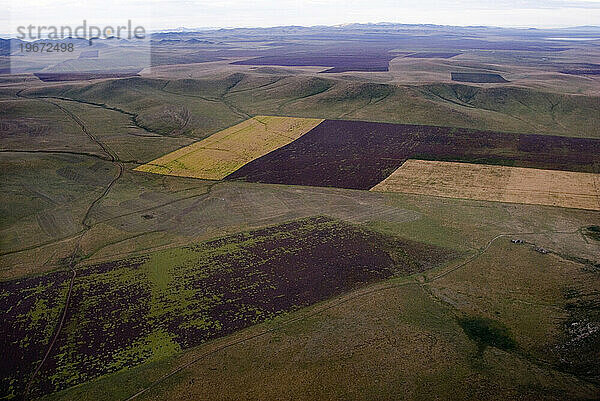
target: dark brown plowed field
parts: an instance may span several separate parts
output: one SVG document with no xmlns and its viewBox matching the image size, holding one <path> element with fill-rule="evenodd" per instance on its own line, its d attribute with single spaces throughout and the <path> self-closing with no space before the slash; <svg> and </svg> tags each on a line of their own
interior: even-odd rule
<svg viewBox="0 0 600 401">
<path fill-rule="evenodd" d="M 335 73 L 351 71 L 376 72 L 388 71 L 390 61 L 395 56 L 379 52 L 371 54 L 367 54 L 361 52 L 356 54 L 332 55 L 308 55 L 296 56 L 292 55 L 276 56 L 267 56 L 234 62 L 231 64 L 244 65 L 263 65 L 286 66 L 322 66 L 331 68 L 322 72 L 327 73 Z"/>
<path fill-rule="evenodd" d="M 349 121 L 327 120 L 293 142 L 247 164 L 228 176 L 225 179 L 267 183 L 364 189 L 369 189 L 384 179 L 409 158 L 429 160 L 454 161 L 585 172 L 600 172 L 600 140 L 541 135 L 489 132 L 455 128 Z"/>
<path fill-rule="evenodd" d="M 509 81 L 503 78 L 501 75 L 493 73 L 481 73 L 459 72 L 452 72 L 451 75 L 452 80 L 458 82 L 481 83 L 508 83 Z"/>
<path fill-rule="evenodd" d="M 263 321 L 279 314 L 318 302 L 365 284 L 395 276 L 426 270 L 448 260 L 454 256 L 450 251 L 373 232 L 354 225 L 324 217 L 312 217 L 262 229 L 229 236 L 191 246 L 165 250 L 143 257 L 105 263 L 80 269 L 74 284 L 71 301 L 64 326 L 49 359 L 40 372 L 32 390 L 35 395 L 50 393 L 126 367 L 157 359 Z M 23 294 L 34 293 L 41 284 L 62 286 L 64 279 L 49 275 L 23 281 L 5 283 L 2 301 L 4 329 L 4 339 L 35 339 L 39 333 L 37 329 L 16 322 L 10 304 Z M 4 380 L 24 381 L 21 372 L 30 372 L 34 361 L 41 353 L 41 347 L 20 348 L 17 355 L 8 362 L 13 370 L 3 369 Z M 19 314 L 31 314 L 32 304 L 22 306 Z"/>
<path fill-rule="evenodd" d="M 408 58 L 439 58 L 448 59 L 462 54 L 463 53 L 455 52 L 424 52 L 420 53 L 416 53 L 409 55 L 405 56 Z"/>
<path fill-rule="evenodd" d="M 598 69 L 580 69 L 576 70 L 576 69 L 564 70 L 558 71 L 563 74 L 576 75 L 600 75 L 600 68 L 596 68 Z"/>
<path fill-rule="evenodd" d="M 22 394 L 28 377 L 32 374 L 36 366 L 43 357 L 62 312 L 66 296 L 70 274 L 66 272 L 59 272 L 36 277 L 26 278 L 10 281 L 0 282 L 0 349 L 2 353 L 0 360 L 0 399 Z"/>
<path fill-rule="evenodd" d="M 36 77 L 45 82 L 77 81 L 82 80 L 104 79 L 109 78 L 122 78 L 138 76 L 139 69 L 134 71 L 96 72 L 68 72 L 46 73 L 33 73 Z"/>
<path fill-rule="evenodd" d="M 600 75 L 600 64 L 588 63 L 551 63 L 548 65 L 558 72 L 563 74 L 576 75 Z"/>
</svg>

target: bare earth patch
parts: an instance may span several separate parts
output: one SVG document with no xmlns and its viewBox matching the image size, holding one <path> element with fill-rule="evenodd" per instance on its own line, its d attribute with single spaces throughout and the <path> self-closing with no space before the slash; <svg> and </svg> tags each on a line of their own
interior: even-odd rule
<svg viewBox="0 0 600 401">
<path fill-rule="evenodd" d="M 256 116 L 234 126 L 218 132 L 203 140 L 168 154 L 139 167 L 134 170 L 160 174 L 216 180 L 222 179 L 247 163 L 295 140 L 321 123 L 320 119 L 268 116 Z"/>
<path fill-rule="evenodd" d="M 387 178 L 370 190 L 377 191 L 398 192 L 456 198 L 461 198 L 516 203 L 545 205 L 592 210 L 600 210 L 600 174 L 488 165 L 437 161 L 408 160 Z"/>
</svg>

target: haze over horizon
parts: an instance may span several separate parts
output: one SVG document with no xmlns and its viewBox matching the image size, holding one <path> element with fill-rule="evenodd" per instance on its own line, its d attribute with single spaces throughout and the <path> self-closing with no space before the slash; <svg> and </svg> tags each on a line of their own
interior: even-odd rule
<svg viewBox="0 0 600 401">
<path fill-rule="evenodd" d="M 297 1 L 291 0 L 261 0 L 250 3 L 242 3 L 231 0 L 216 2 L 195 2 L 187 0 L 132 0 L 125 3 L 113 0 L 64 1 L 59 8 L 55 2 L 47 0 L 35 1 L 25 1 L 19 4 L 3 0 L 0 7 L 5 11 L 0 18 L 3 33 L 14 33 L 17 26 L 80 25 L 83 20 L 96 25 L 115 25 L 131 19 L 135 24 L 143 25 L 149 30 L 162 30 L 180 27 L 193 28 L 221 28 L 252 27 L 336 25 L 354 23 L 375 23 L 379 21 L 408 24 L 435 24 L 439 25 L 550 28 L 600 25 L 600 0 L 551 0 L 499 1 L 483 0 L 451 1 L 423 0 L 417 5 L 409 1 L 375 0 L 366 4 L 362 1 L 320 0 Z"/>
</svg>

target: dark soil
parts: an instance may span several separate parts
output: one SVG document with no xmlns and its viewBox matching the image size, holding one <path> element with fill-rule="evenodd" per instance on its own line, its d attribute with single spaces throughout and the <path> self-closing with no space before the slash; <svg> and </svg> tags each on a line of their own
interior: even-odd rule
<svg viewBox="0 0 600 401">
<path fill-rule="evenodd" d="M 451 74 L 452 80 L 458 82 L 481 83 L 506 83 L 510 82 L 502 77 L 501 75 L 492 73 L 476 73 L 452 72 Z"/>
<path fill-rule="evenodd" d="M 335 73 L 351 71 L 368 71 L 366 72 L 388 71 L 389 61 L 395 57 L 391 55 L 379 53 L 369 54 L 361 53 L 360 54 L 342 55 L 309 55 L 296 56 L 292 55 L 280 56 L 270 56 L 260 57 L 231 63 L 241 65 L 262 65 L 285 66 L 322 66 L 331 68 L 322 72 L 327 73 Z"/>
<path fill-rule="evenodd" d="M 121 78 L 138 76 L 139 69 L 135 71 L 97 72 L 71 72 L 49 73 L 33 73 L 36 77 L 45 82 L 73 81 L 98 79 L 115 78 Z"/>
<path fill-rule="evenodd" d="M 408 58 L 439 58 L 448 59 L 459 55 L 463 53 L 453 52 L 424 52 L 422 53 L 417 53 L 406 56 Z"/>
<path fill-rule="evenodd" d="M 330 298 L 366 284 L 395 276 L 424 271 L 447 261 L 455 256 L 451 251 L 382 234 L 326 217 L 314 217 L 225 237 L 191 246 L 163 251 L 140 258 L 121 260 L 87 267 L 78 271 L 65 324 L 49 359 L 40 372 L 33 393 L 39 395 L 56 391 L 123 368 L 136 365 L 156 357 L 156 353 L 166 352 L 170 355 L 173 346 L 183 349 L 195 346 L 273 317 Z M 21 371 L 29 371 L 31 354 L 26 356 Z M 13 334 L 15 339 L 35 334 L 22 330 Z M 22 364 L 13 358 L 10 364 Z"/>
<path fill-rule="evenodd" d="M 50 340 L 53 334 L 65 301 L 66 291 L 70 274 L 66 272 L 59 272 L 40 276 L 0 282 L 0 314 L 2 323 L 0 325 L 0 349 L 2 353 L 0 360 L 0 398 L 22 394 L 28 377 L 32 374 L 37 364 L 43 357 Z"/>
<path fill-rule="evenodd" d="M 247 164 L 231 174 L 225 179 L 267 183 L 364 189 L 370 189 L 388 176 L 409 158 L 417 159 L 466 162 L 585 172 L 600 172 L 600 140 L 541 135 L 501 133 L 454 128 L 351 121 L 327 120 L 293 142 Z"/>
</svg>

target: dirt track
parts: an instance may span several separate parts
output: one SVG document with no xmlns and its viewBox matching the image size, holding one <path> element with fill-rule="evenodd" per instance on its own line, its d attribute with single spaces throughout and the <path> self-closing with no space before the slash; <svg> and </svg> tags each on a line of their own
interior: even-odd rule
<svg viewBox="0 0 600 401">
<path fill-rule="evenodd" d="M 115 152 L 107 145 L 98 140 L 88 129 L 83 121 L 68 109 L 56 103 L 46 99 L 38 99 L 52 104 L 58 108 L 67 115 L 81 128 L 82 132 L 98 145 L 112 162 L 116 165 L 118 169 L 117 173 L 104 190 L 89 206 L 81 222 L 85 228 L 79 236 L 77 245 L 73 253 L 69 259 L 68 267 L 72 275 L 70 279 L 64 307 L 60 320 L 57 324 L 55 331 L 43 357 L 29 378 L 25 386 L 22 398 L 26 399 L 29 393 L 32 384 L 47 360 L 51 353 L 54 345 L 60 334 L 68 313 L 75 279 L 77 274 L 76 267 L 80 247 L 79 243 L 85 234 L 92 226 L 86 222 L 93 207 L 106 196 L 114 185 L 121 177 L 124 170 L 123 163 L 119 161 Z M 28 98 L 22 95 L 22 90 L 15 94 L 19 97 Z"/>
<path fill-rule="evenodd" d="M 141 389 L 124 401 L 131 401 L 146 393 L 171 377 L 181 372 L 187 368 L 214 354 L 237 345 L 242 344 L 256 338 L 264 336 L 283 327 L 290 325 L 296 322 L 306 320 L 358 298 L 371 294 L 410 285 L 420 285 L 416 280 L 411 280 L 398 283 L 386 284 L 380 284 L 362 289 L 342 296 L 323 303 L 305 314 L 286 320 L 276 327 L 264 330 L 248 336 L 240 338 L 235 338 L 216 346 L 208 351 L 197 356 L 190 361 L 183 364 L 157 379 L 149 385 Z M 462 268 L 476 260 L 488 251 L 494 242 L 502 238 L 510 236 L 543 234 L 550 233 L 575 234 L 580 230 L 564 232 L 560 231 L 534 232 L 505 233 L 497 235 L 486 243 L 482 248 L 462 262 L 454 266 L 448 268 L 430 278 L 425 282 L 430 282 L 435 281 L 453 272 Z"/>
</svg>

